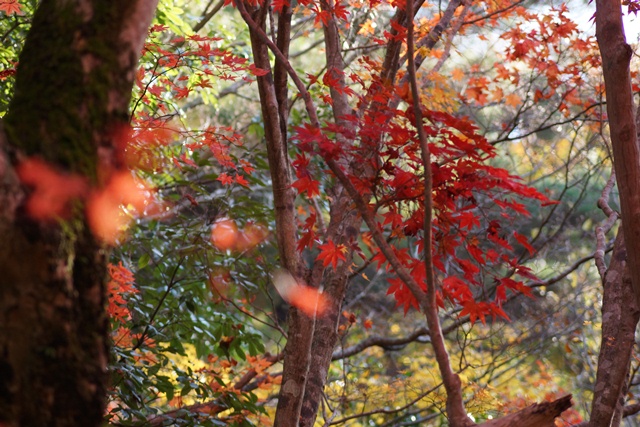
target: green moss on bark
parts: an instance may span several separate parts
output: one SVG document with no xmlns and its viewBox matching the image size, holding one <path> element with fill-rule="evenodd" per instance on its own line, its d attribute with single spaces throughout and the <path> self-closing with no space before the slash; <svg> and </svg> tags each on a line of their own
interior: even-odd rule
<svg viewBox="0 0 640 427">
<path fill-rule="evenodd" d="M 111 94 L 116 93 L 120 95 L 130 93 L 132 82 L 124 76 L 129 70 L 121 70 L 118 54 L 123 48 L 119 39 L 121 30 L 116 23 L 121 23 L 130 6 L 130 2 L 87 2 L 93 10 L 89 19 L 76 9 L 74 1 L 62 8 L 53 1 L 43 1 L 35 14 L 32 28 L 38 29 L 30 33 L 20 58 L 14 96 L 5 119 L 5 125 L 10 143 L 28 155 L 36 155 L 67 170 L 80 173 L 95 180 L 96 174 L 98 145 L 112 146 L 108 134 L 117 124 L 126 123 L 128 117 L 126 108 L 127 102 L 117 104 L 114 109 Z"/>
</svg>

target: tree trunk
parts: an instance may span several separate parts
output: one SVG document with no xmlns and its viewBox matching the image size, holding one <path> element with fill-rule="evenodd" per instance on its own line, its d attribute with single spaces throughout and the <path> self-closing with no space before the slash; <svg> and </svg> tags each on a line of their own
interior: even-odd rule
<svg viewBox="0 0 640 427">
<path fill-rule="evenodd" d="M 638 144 L 630 71 L 630 62 L 633 52 L 630 46 L 626 43 L 623 25 L 621 4 L 619 0 L 596 0 L 596 35 L 602 58 L 602 64 L 605 86 L 609 127 L 614 159 L 614 165 L 620 197 L 622 224 L 627 243 L 627 260 L 636 299 L 640 307 L 640 190 L 640 148 Z"/>
<path fill-rule="evenodd" d="M 128 123 L 128 108 L 135 71 L 147 29 L 156 7 L 157 0 L 71 1 L 43 0 L 38 8 L 19 62 L 14 95 L 0 135 L 0 234 L 4 237 L 0 250 L 0 423 L 5 427 L 30 426 L 98 426 L 102 424 L 108 380 L 108 325 L 105 310 L 105 269 L 108 252 L 91 234 L 81 209 L 75 205 L 70 219 L 39 222 L 27 216 L 25 208 L 26 190 L 20 187 L 14 168 L 25 158 L 38 157 L 60 171 L 82 174 L 93 185 L 99 185 L 100 171 L 122 168 L 112 136 Z"/>
<path fill-rule="evenodd" d="M 596 35 L 601 54 L 607 102 L 607 113 L 622 214 L 622 228 L 618 233 L 610 265 L 604 278 L 604 294 L 602 310 L 602 339 L 589 426 L 616 426 L 620 424 L 624 391 L 629 369 L 630 360 L 635 340 L 635 332 L 640 314 L 640 192 L 640 148 L 638 144 L 637 123 L 634 111 L 633 95 L 630 74 L 631 47 L 626 43 L 620 2 L 613 0 L 596 0 Z"/>
<path fill-rule="evenodd" d="M 604 291 L 602 311 L 602 337 L 598 363 L 597 374 L 589 426 L 596 427 L 605 425 L 610 426 L 613 418 L 622 396 L 629 370 L 630 359 L 635 341 L 635 332 L 640 313 L 636 304 L 627 265 L 627 253 L 622 230 L 620 230 L 615 243 L 611 262 L 607 271 L 603 285 Z"/>
</svg>

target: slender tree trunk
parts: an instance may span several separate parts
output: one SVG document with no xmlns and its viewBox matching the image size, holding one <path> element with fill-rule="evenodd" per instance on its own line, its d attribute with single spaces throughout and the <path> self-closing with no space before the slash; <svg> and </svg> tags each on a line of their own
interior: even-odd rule
<svg viewBox="0 0 640 427">
<path fill-rule="evenodd" d="M 607 113 L 614 158 L 614 165 L 620 197 L 622 224 L 627 244 L 627 260 L 636 300 L 640 307 L 640 190 L 640 147 L 638 143 L 630 71 L 630 62 L 633 51 L 626 42 L 623 25 L 621 4 L 619 0 L 596 0 L 596 35 L 602 58 L 602 63 L 607 103 Z"/>
<path fill-rule="evenodd" d="M 618 232 L 610 265 L 604 278 L 604 294 L 602 310 L 602 338 L 589 426 L 618 426 L 621 420 L 623 396 L 629 370 L 629 364 L 635 340 L 635 333 L 640 314 L 640 198 L 640 148 L 638 144 L 637 125 L 630 74 L 631 47 L 626 43 L 620 2 L 613 0 L 596 0 L 596 35 L 601 54 L 607 102 L 607 113 L 622 214 L 622 229 Z"/>
<path fill-rule="evenodd" d="M 602 310 L 602 337 L 598 363 L 589 427 L 610 426 L 616 412 L 627 378 L 632 351 L 635 344 L 635 332 L 640 313 L 636 304 L 627 262 L 627 252 L 622 230 L 619 230 L 614 246 L 612 257 L 603 284 L 604 292 Z"/>
<path fill-rule="evenodd" d="M 3 427 L 56 426 L 100 426 L 104 415 L 107 383 L 108 335 L 105 307 L 105 268 L 108 252 L 90 233 L 80 206 L 74 206 L 72 217 L 62 221 L 38 222 L 25 215 L 24 203 L 28 196 L 18 182 L 14 167 L 25 158 L 38 157 L 61 171 L 82 174 L 93 185 L 99 185 L 99 170 L 121 168 L 112 137 L 128 120 L 128 107 L 135 71 L 148 26 L 154 14 L 157 0 L 117 0 L 106 2 L 95 0 L 43 0 L 37 10 L 18 67 L 14 97 L 0 133 L 0 231 L 3 240 L 0 250 L 0 421 Z"/>
</svg>

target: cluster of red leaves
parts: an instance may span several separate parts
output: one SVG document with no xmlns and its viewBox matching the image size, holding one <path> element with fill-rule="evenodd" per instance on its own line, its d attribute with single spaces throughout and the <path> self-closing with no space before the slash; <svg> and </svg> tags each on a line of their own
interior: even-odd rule
<svg viewBox="0 0 640 427">
<path fill-rule="evenodd" d="M 111 337 L 115 346 L 122 348 L 132 348 L 142 337 L 140 333 L 133 333 L 128 324 L 131 319 L 131 313 L 128 307 L 128 299 L 138 293 L 133 273 L 120 262 L 118 265 L 108 264 L 109 280 L 107 287 L 107 294 L 108 300 L 107 311 L 112 323 L 112 328 Z M 153 363 L 157 362 L 154 355 L 150 352 L 144 351 L 136 358 L 146 360 Z M 155 344 L 153 340 L 147 337 L 144 344 L 148 347 L 153 347 Z"/>
<path fill-rule="evenodd" d="M 255 170 L 246 160 L 235 160 L 230 151 L 230 147 L 243 145 L 243 136 L 228 127 L 213 126 L 197 131 L 185 129 L 179 121 L 180 101 L 199 91 L 211 89 L 221 81 L 242 79 L 249 80 L 251 76 L 261 76 L 267 72 L 256 67 L 246 59 L 220 47 L 221 38 L 197 35 L 174 38 L 167 42 L 168 27 L 155 24 L 151 29 L 143 53 L 143 65 L 137 72 L 135 86 L 137 92 L 133 120 L 134 134 L 127 148 L 127 158 L 131 158 L 130 166 L 154 173 L 166 167 L 166 160 L 170 159 L 177 168 L 181 169 L 185 166 L 199 167 L 192 157 L 193 151 L 208 150 L 223 170 L 217 178 L 224 186 L 235 183 L 248 187 L 250 182 L 246 179 Z M 178 139 L 182 150 L 180 154 L 161 150 Z"/>
<path fill-rule="evenodd" d="M 494 148 L 469 121 L 446 112 L 423 109 L 424 125 L 433 159 L 431 166 L 433 181 L 433 260 L 440 286 L 438 301 L 442 307 L 448 302 L 461 308 L 461 314 L 484 322 L 487 316 L 507 318 L 501 307 L 509 292 L 532 294 L 523 281 L 536 277 L 518 261 L 525 250 L 532 256 L 536 251 L 526 237 L 514 230 L 512 225 L 518 217 L 529 215 L 525 201 L 536 201 L 544 205 L 552 203 L 543 195 L 503 169 L 490 165 L 489 160 L 496 155 Z M 380 228 L 391 238 L 415 245 L 415 251 L 401 243 L 394 248 L 397 257 L 418 283 L 424 284 L 425 270 L 419 255 L 423 248 L 422 233 L 424 214 L 423 184 L 424 174 L 420 148 L 412 125 L 414 118 L 412 112 L 387 107 L 389 99 L 399 97 L 412 104 L 406 85 L 393 89 L 377 77 L 381 65 L 365 56 L 360 63 L 370 78 L 365 79 L 353 74 L 349 76 L 353 84 L 361 85 L 360 96 L 350 88 L 340 87 L 334 75 L 327 72 L 324 77 L 308 75 L 310 84 L 321 83 L 357 98 L 359 114 L 342 118 L 350 123 L 348 130 L 332 123 L 319 129 L 307 124 L 296 128 L 293 138 L 300 152 L 293 164 L 298 179 L 293 185 L 299 193 L 314 197 L 319 193 L 321 171 L 315 170 L 310 159 L 316 157 L 357 165 L 356 170 L 371 168 L 377 172 L 366 180 L 359 174 L 348 177 L 364 198 L 371 198 L 370 208 L 378 215 Z M 502 100 L 515 109 L 554 97 L 558 111 L 566 115 L 575 110 L 589 111 L 595 100 L 577 96 L 576 90 L 584 84 L 585 72 L 600 65 L 594 37 L 582 38 L 564 5 L 546 14 L 530 14 L 523 8 L 505 1 L 481 1 L 477 11 L 471 10 L 466 19 L 481 21 L 481 25 L 498 26 L 502 19 L 517 16 L 525 18 L 531 24 L 511 27 L 501 37 L 507 41 L 503 60 L 493 65 L 495 73 L 487 78 L 477 66 L 457 76 L 456 81 L 467 77 L 461 97 L 462 103 L 475 102 L 483 106 L 489 99 Z M 332 242 L 318 243 L 314 214 L 309 214 L 301 227 L 300 250 L 318 245 L 318 258 L 326 266 L 338 266 L 340 253 Z M 389 291 L 406 310 L 418 303 L 401 280 L 391 278 Z M 504 90 L 520 85 L 523 63 L 531 72 L 532 82 L 527 93 L 504 95 Z M 384 40 L 404 41 L 406 30 L 397 24 Z M 389 268 L 383 255 L 375 252 L 373 259 L 381 267 Z M 491 300 L 477 301 L 476 295 L 491 295 Z M 561 57 L 573 60 L 556 61 Z M 338 139 L 351 143 L 339 144 Z"/>
<path fill-rule="evenodd" d="M 296 154 L 296 159 L 292 162 L 296 175 L 298 179 L 292 184 L 299 194 L 307 193 L 307 197 L 311 198 L 319 195 L 319 180 L 314 179 L 309 169 L 309 158 L 302 153 Z"/>
<path fill-rule="evenodd" d="M 134 285 L 135 282 L 133 273 L 120 262 L 118 265 L 108 264 L 109 281 L 107 287 L 108 304 L 107 313 L 111 319 L 124 323 L 132 317 L 126 301 L 127 296 L 138 292 Z"/>
<path fill-rule="evenodd" d="M 530 271 L 518 263 L 517 249 L 524 248 L 532 254 L 535 250 L 524 236 L 508 229 L 517 216 L 528 215 L 527 207 L 519 200 L 536 200 L 543 203 L 551 203 L 546 197 L 503 169 L 492 166 L 487 162 L 495 155 L 495 149 L 468 120 L 445 112 L 423 109 L 424 125 L 433 159 L 431 166 L 433 181 L 433 262 L 441 282 L 438 301 L 443 308 L 446 301 L 462 308 L 461 315 L 469 315 L 472 322 L 478 319 L 484 322 L 487 316 L 508 318 L 500 306 L 505 301 L 507 291 L 530 294 L 530 289 L 512 277 L 533 278 Z M 319 129 L 306 125 L 296 128 L 295 140 L 301 152 L 294 163 L 298 180 L 294 185 L 300 193 L 315 194 L 319 181 L 312 176 L 308 158 L 314 156 L 333 159 L 375 169 L 376 173 L 366 180 L 359 175 L 349 177 L 359 192 L 374 201 L 370 206 L 377 214 L 379 225 L 391 238 L 415 244 L 415 251 L 403 244 L 394 246 L 396 256 L 417 282 L 424 285 L 426 278 L 424 263 L 420 256 L 423 246 L 422 232 L 424 217 L 424 170 L 417 136 L 412 126 L 414 119 L 412 111 L 388 108 L 381 101 L 375 110 L 361 117 L 355 116 L 343 118 L 353 126 L 348 129 L 332 124 Z M 344 259 L 345 246 L 328 241 L 318 245 L 318 258 L 326 268 L 329 264 L 334 268 Z M 389 291 L 406 311 L 412 306 L 418 308 L 417 300 L 400 279 L 391 277 Z M 314 216 L 310 215 L 304 225 L 299 250 L 315 244 Z M 385 100 L 398 95 L 380 82 L 376 88 L 367 92 Z M 492 287 L 489 293 L 495 295 L 492 301 L 478 301 L 474 289 Z M 372 260 L 381 268 L 390 268 L 384 255 L 376 251 Z M 366 96 L 361 96 L 360 105 L 372 101 Z M 338 137 L 354 144 L 337 144 Z M 493 275 L 493 283 L 486 280 Z M 354 77 L 354 82 L 364 84 Z"/>
<path fill-rule="evenodd" d="M 532 188 L 522 184 L 518 178 L 510 175 L 506 170 L 491 166 L 487 162 L 496 152 L 469 122 L 446 113 L 424 110 L 427 123 L 424 127 L 429 138 L 433 161 L 431 166 L 433 183 L 433 262 L 441 281 L 439 300 L 441 307 L 446 300 L 462 307 L 461 315 L 469 315 L 472 322 L 478 319 L 485 321 L 485 316 L 507 317 L 499 305 L 506 299 L 505 290 L 530 294 L 529 290 L 522 282 L 506 277 L 494 276 L 496 297 L 491 302 L 477 302 L 472 287 L 486 287 L 486 278 L 502 270 L 513 271 L 525 277 L 532 275 L 518 263 L 514 243 L 518 243 L 531 252 L 535 251 L 525 237 L 502 229 L 519 215 L 528 215 L 527 208 L 517 199 L 532 199 L 547 203 L 547 198 Z M 372 184 L 371 190 L 377 201 L 376 206 L 380 213 L 382 226 L 387 228 L 393 237 L 414 238 L 419 252 L 423 249 L 422 236 L 416 233 L 424 227 L 424 204 L 422 180 L 422 165 L 415 136 L 410 134 L 407 140 L 394 137 L 399 132 L 393 132 L 382 149 L 381 171 Z M 411 306 L 417 307 L 417 302 L 402 282 L 394 280 L 388 290 L 406 310 Z M 399 256 L 418 283 L 425 283 L 425 272 L 422 260 L 409 256 L 408 252 Z M 412 114 L 404 113 L 407 120 L 413 120 Z"/>
<path fill-rule="evenodd" d="M 558 108 L 566 117 L 570 112 L 572 107 L 586 109 L 597 102 L 597 98 L 584 96 L 583 87 L 587 84 L 586 77 L 590 69 L 600 69 L 600 57 L 594 37 L 581 35 L 575 22 L 570 19 L 567 8 L 564 4 L 546 14 L 521 13 L 527 22 L 526 26 L 521 24 L 512 27 L 502 34 L 501 38 L 507 42 L 503 61 L 497 61 L 494 65 L 496 73 L 494 85 L 502 83 L 518 85 L 523 75 L 521 70 L 523 64 L 536 75 L 531 84 L 527 97 L 532 97 L 533 102 L 544 100 L 556 99 L 560 102 Z M 488 84 L 475 87 L 484 94 L 489 93 L 491 89 Z"/>
</svg>

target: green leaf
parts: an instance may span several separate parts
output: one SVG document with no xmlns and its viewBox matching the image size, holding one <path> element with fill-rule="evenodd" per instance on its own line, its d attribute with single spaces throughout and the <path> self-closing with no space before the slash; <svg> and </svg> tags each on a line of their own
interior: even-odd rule
<svg viewBox="0 0 640 427">
<path fill-rule="evenodd" d="M 140 270 L 146 267 L 149 263 L 151 259 L 148 253 L 145 253 L 139 258 L 138 263 L 138 269 Z"/>
</svg>

